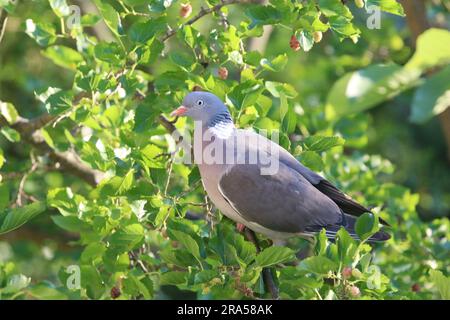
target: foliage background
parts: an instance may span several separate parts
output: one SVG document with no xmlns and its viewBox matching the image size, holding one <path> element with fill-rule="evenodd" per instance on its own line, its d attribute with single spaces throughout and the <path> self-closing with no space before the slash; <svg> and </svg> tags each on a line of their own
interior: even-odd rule
<svg viewBox="0 0 450 320">
<path fill-rule="evenodd" d="M 404 1 L 404 9 L 395 1 L 369 1 L 365 5 L 378 4 L 384 9 L 380 29 L 370 30 L 365 25 L 370 12 L 356 6 L 354 1 L 274 1 L 259 3 L 244 1 L 192 1 L 193 12 L 188 18 L 180 17 L 180 1 L 111 0 L 106 1 L 0 1 L 0 26 L 6 26 L 0 45 L 1 156 L 0 215 L 0 299 L 66 299 L 195 298 L 202 299 L 271 297 L 261 278 L 261 269 L 270 268 L 282 299 L 423 299 L 450 298 L 449 266 L 450 154 L 448 94 L 449 86 L 449 0 L 426 1 L 422 11 L 420 1 Z M 374 208 L 375 213 L 391 224 L 393 237 L 385 244 L 369 245 L 351 240 L 344 231 L 333 245 L 320 234 L 315 241 L 310 257 L 300 261 L 293 253 L 308 246 L 306 241 L 294 240 L 285 247 L 270 248 L 270 242 L 258 235 L 262 252 L 235 230 L 235 226 L 205 204 L 196 167 L 173 164 L 163 153 L 174 150 L 166 131 L 174 128 L 161 114 L 168 114 L 195 85 L 201 85 L 227 101 L 239 126 L 281 131 L 281 143 L 310 168 L 317 170 L 359 201 Z M 67 288 L 68 266 L 80 266 L 81 288 L 73 290 Z M 81 24 L 68 25 L 73 13 L 67 5 L 79 5 L 82 15 Z M 375 220 L 361 221 L 360 233 L 376 232 Z M 351 86 L 357 96 L 348 98 L 348 72 L 359 72 Z M 294 31 L 302 49 L 294 52 L 288 44 Z M 323 40 L 314 45 L 313 32 L 323 31 Z M 192 129 L 191 124 L 179 119 L 175 127 Z M 227 67 L 228 79 L 221 79 L 217 70 Z M 217 13 L 209 8 L 224 5 Z M 191 27 L 190 18 L 200 16 Z"/>
</svg>

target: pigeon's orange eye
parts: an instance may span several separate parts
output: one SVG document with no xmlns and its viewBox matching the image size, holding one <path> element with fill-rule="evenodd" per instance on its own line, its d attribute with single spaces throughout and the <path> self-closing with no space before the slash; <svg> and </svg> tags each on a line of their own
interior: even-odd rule
<svg viewBox="0 0 450 320">
<path fill-rule="evenodd" d="M 198 106 L 200 106 L 204 105 L 204 101 L 202 100 L 197 100 L 197 102 L 196 102 Z"/>
</svg>

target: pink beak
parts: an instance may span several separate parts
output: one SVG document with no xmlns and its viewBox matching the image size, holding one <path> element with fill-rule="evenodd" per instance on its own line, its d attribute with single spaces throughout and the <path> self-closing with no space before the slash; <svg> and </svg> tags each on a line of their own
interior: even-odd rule
<svg viewBox="0 0 450 320">
<path fill-rule="evenodd" d="M 173 116 L 171 117 L 178 116 L 176 117 L 184 115 L 188 110 L 188 108 L 184 106 L 181 106 L 176 109 L 169 115 Z"/>
</svg>

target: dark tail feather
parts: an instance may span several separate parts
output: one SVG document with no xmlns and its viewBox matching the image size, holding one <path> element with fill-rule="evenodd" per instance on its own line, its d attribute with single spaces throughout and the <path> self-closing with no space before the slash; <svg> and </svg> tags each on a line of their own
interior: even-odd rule
<svg viewBox="0 0 450 320">
<path fill-rule="evenodd" d="M 335 226 L 325 227 L 326 235 L 330 240 L 334 240 L 338 231 L 342 227 L 344 227 L 353 239 L 359 240 L 359 236 L 357 234 L 355 230 L 355 225 L 357 218 L 351 215 L 345 214 L 345 224 L 341 226 Z M 378 242 L 385 241 L 390 239 L 390 235 L 386 231 L 380 230 L 371 236 L 367 241 L 372 242 Z"/>
</svg>

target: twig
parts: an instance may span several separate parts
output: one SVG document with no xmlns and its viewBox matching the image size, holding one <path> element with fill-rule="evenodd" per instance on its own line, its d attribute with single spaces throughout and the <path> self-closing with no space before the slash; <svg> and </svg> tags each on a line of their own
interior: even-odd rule
<svg viewBox="0 0 450 320">
<path fill-rule="evenodd" d="M 30 174 L 32 174 L 38 167 L 38 163 L 33 155 L 33 154 L 30 155 L 31 159 L 32 165 L 30 169 L 23 175 L 20 181 L 16 200 L 16 205 L 20 207 L 23 205 L 22 200 L 24 197 L 29 198 L 25 192 L 24 189 L 25 184 Z"/>
<path fill-rule="evenodd" d="M 139 258 L 138 253 L 136 253 L 132 251 L 130 251 L 129 254 L 130 257 L 132 261 L 133 261 L 140 266 L 140 267 L 147 275 L 149 272 L 149 271 L 143 262 Z"/>
<path fill-rule="evenodd" d="M 171 135 L 173 133 L 178 130 L 176 128 L 174 125 L 175 121 L 169 121 L 164 115 L 160 115 L 158 119 L 158 120 L 165 128 Z"/>
<path fill-rule="evenodd" d="M 267 268 L 263 268 L 262 272 L 263 280 L 267 290 L 269 291 L 272 297 L 272 299 L 274 299 L 278 300 L 279 298 L 279 290 L 275 283 L 271 269 Z M 244 233 L 247 239 L 255 245 L 257 253 L 261 252 L 261 249 L 257 238 L 255 232 L 245 227 L 244 232 Z"/>
<path fill-rule="evenodd" d="M 173 168 L 173 159 L 171 159 L 169 160 L 168 169 L 168 175 L 164 190 L 164 196 L 167 196 L 167 194 L 170 182 L 172 172 Z"/>
<path fill-rule="evenodd" d="M 0 9 L 0 44 L 2 40 L 4 35 L 8 18 L 8 15 L 6 11 Z"/>
<path fill-rule="evenodd" d="M 16 123 L 9 125 L 4 117 L 0 115 L 0 128 L 4 126 L 8 126 L 19 132 L 23 141 L 27 143 L 37 150 L 39 153 L 48 155 L 49 159 L 55 163 L 55 167 L 80 178 L 93 186 L 95 186 L 102 180 L 104 173 L 100 171 L 93 169 L 83 162 L 77 153 L 73 150 L 69 151 L 61 152 L 53 150 L 45 141 L 42 135 L 39 131 L 34 131 L 30 129 L 40 127 L 34 124 L 34 120 L 30 120 L 20 117 L 18 118 Z M 36 120 L 36 123 L 42 124 L 46 121 Z"/>
<path fill-rule="evenodd" d="M 239 4 L 252 3 L 257 1 L 249 0 L 222 0 L 220 3 L 212 7 L 206 9 L 202 7 L 199 13 L 195 16 L 185 23 L 181 25 L 176 29 L 172 29 L 160 40 L 163 42 L 167 40 L 176 34 L 177 30 L 181 29 L 187 25 L 191 25 L 204 16 L 220 10 L 222 7 L 235 4 Z"/>
</svg>

